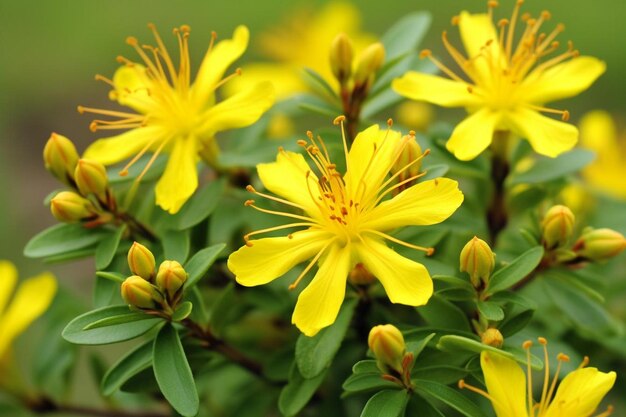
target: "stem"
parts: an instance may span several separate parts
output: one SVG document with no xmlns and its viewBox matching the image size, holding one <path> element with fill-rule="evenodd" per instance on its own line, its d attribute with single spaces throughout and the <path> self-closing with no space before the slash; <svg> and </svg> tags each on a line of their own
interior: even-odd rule
<svg viewBox="0 0 626 417">
<path fill-rule="evenodd" d="M 489 207 L 487 213 L 487 222 L 489 230 L 491 246 L 495 247 L 499 233 L 506 227 L 508 220 L 505 197 L 505 189 L 504 184 L 509 172 L 509 166 L 507 156 L 509 131 L 496 131 L 493 138 L 492 147 L 493 154 L 491 174 L 494 186 L 494 193 Z"/>
<path fill-rule="evenodd" d="M 144 225 L 128 213 L 124 212 L 114 212 L 115 218 L 124 223 L 129 227 L 131 234 L 141 236 L 150 241 L 154 243 L 158 241 L 157 237 L 148 227 Z"/>
<path fill-rule="evenodd" d="M 43 397 L 33 401 L 26 401 L 26 404 L 31 411 L 37 414 L 54 414 L 59 413 L 74 414 L 80 416 L 109 417 L 168 417 L 170 414 L 151 411 L 144 412 L 140 411 L 135 412 L 116 409 L 109 410 L 92 408 L 90 407 L 56 403 L 51 398 Z"/>
</svg>

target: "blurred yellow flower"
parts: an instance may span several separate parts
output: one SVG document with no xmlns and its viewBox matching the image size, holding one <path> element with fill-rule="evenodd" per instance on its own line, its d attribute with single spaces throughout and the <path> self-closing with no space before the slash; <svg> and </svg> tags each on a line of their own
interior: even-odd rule
<svg viewBox="0 0 626 417">
<path fill-rule="evenodd" d="M 374 36 L 362 32 L 360 28 L 360 15 L 358 9 L 349 3 L 339 2 L 328 2 L 315 14 L 305 9 L 295 10 L 292 15 L 287 17 L 284 26 L 275 28 L 259 36 L 258 50 L 264 55 L 275 62 L 252 63 L 243 67 L 244 76 L 225 87 L 230 94 L 240 91 L 254 82 L 269 80 L 273 82 L 278 98 L 284 98 L 295 93 L 307 91 L 308 87 L 302 78 L 303 68 L 310 68 L 319 74 L 338 91 L 338 84 L 332 73 L 329 58 L 331 43 L 339 33 L 345 33 L 352 41 L 357 53 L 376 40 Z"/>
<path fill-rule="evenodd" d="M 488 393 L 461 381 L 459 387 L 469 389 L 482 395 L 490 400 L 498 417 L 591 417 L 604 397 L 612 387 L 616 378 L 616 372 L 603 373 L 596 368 L 587 368 L 588 357 L 578 369 L 570 373 L 564 378 L 556 389 L 561 363 L 570 359 L 564 354 L 557 355 L 558 363 L 554 378 L 550 384 L 549 360 L 546 346 L 547 342 L 544 338 L 539 338 L 539 342 L 544 346 L 544 372 L 543 387 L 540 402 L 533 402 L 532 391 L 531 370 L 529 365 L 526 377 L 516 361 L 500 354 L 486 351 L 481 352 L 481 367 L 484 375 Z M 606 417 L 612 413 L 612 406 L 605 411 L 593 417 Z M 528 341 L 523 344 L 528 353 L 528 363 L 530 363 L 530 357 L 529 350 L 532 342 Z"/>
<path fill-rule="evenodd" d="M 258 165 L 258 174 L 266 189 L 279 197 L 263 194 L 248 186 L 249 191 L 271 200 L 302 211 L 298 214 L 259 208 L 252 199 L 245 203 L 260 211 L 293 219 L 293 223 L 252 232 L 245 236 L 246 244 L 229 257 L 228 266 L 240 284 L 250 286 L 265 284 L 281 276 L 303 261 L 312 259 L 289 289 L 294 288 L 313 266 L 319 261 L 319 268 L 312 281 L 299 295 L 292 320 L 304 334 L 311 336 L 334 322 L 344 298 L 348 274 L 359 263 L 380 280 L 390 300 L 394 303 L 416 306 L 425 304 L 432 295 L 434 285 L 425 266 L 400 255 L 386 245 L 385 240 L 429 253 L 433 250 L 413 245 L 390 236 L 386 232 L 408 225 L 430 225 L 439 223 L 451 216 L 464 199 L 456 181 L 442 178 L 421 182 L 389 198 L 398 187 L 423 175 L 418 174 L 400 182 L 396 178 L 422 159 L 418 157 L 389 177 L 389 172 L 412 137 L 373 125 L 357 135 L 349 153 L 344 134 L 344 148 L 347 172 L 342 176 L 331 161 L 323 141 L 309 133 L 309 141 L 299 141 L 319 172 L 315 174 L 301 154 L 280 150 L 276 162 Z M 274 237 L 250 240 L 252 235 L 295 227 L 306 227 L 283 237 Z"/>
<path fill-rule="evenodd" d="M 255 122 L 274 102 L 274 90 L 269 82 L 255 84 L 217 104 L 215 91 L 228 81 L 240 74 L 240 70 L 224 78 L 225 70 L 244 53 L 248 43 L 249 31 L 245 26 L 236 27 L 232 38 L 220 42 L 214 45 L 215 33 L 192 84 L 188 40 L 191 31 L 187 25 L 174 30 L 180 49 L 180 61 L 177 69 L 154 25 L 149 25 L 156 39 L 156 46 L 140 44 L 136 38 L 130 36 L 126 42 L 133 47 L 143 63 L 135 63 L 123 57 L 118 57 L 119 62 L 125 64 L 117 70 L 112 80 L 96 76 L 113 87 L 110 97 L 121 105 L 129 107 L 137 113 L 97 109 L 80 106 L 78 110 L 108 117 L 113 120 L 93 120 L 91 130 L 131 129 L 117 136 L 97 140 L 86 151 L 84 157 L 96 160 L 106 165 L 116 163 L 135 155 L 122 172 L 123 173 L 147 151 L 153 151 L 153 156 L 140 177 L 161 152 L 169 152 L 169 160 L 165 170 L 156 187 L 156 203 L 171 213 L 176 213 L 197 188 L 198 181 L 196 164 L 200 155 L 207 163 L 214 164 L 219 150 L 215 141 L 215 134 L 221 131 L 247 126 Z"/>
<path fill-rule="evenodd" d="M 542 24 L 551 17 L 546 10 L 536 19 L 527 14 L 519 15 L 523 0 L 517 0 L 510 20 L 504 19 L 499 20 L 496 28 L 493 22 L 493 8 L 497 6 L 497 1 L 489 1 L 489 14 L 471 14 L 464 11 L 452 21 L 458 25 L 467 56 L 450 44 L 446 32 L 443 33 L 443 42 L 447 50 L 466 76 L 466 80 L 432 56 L 428 50 L 422 52 L 422 56 L 428 56 L 449 78 L 414 72 L 409 72 L 393 82 L 393 87 L 399 94 L 415 100 L 421 100 L 446 107 L 465 107 L 470 115 L 455 128 L 447 144 L 448 149 L 460 160 L 472 160 L 491 144 L 495 131 L 509 131 L 528 140 L 536 152 L 553 157 L 572 148 L 577 141 L 578 133 L 576 127 L 542 115 L 541 112 L 559 114 L 565 122 L 569 117 L 569 111 L 545 107 L 544 103 L 577 95 L 589 87 L 605 70 L 605 63 L 593 57 L 579 55 L 570 42 L 566 51 L 553 57 L 547 58 L 560 47 L 555 38 L 565 29 L 561 24 L 548 34 L 540 32 Z M 515 30 L 517 25 L 523 26 L 522 34 L 515 45 Z"/>
<path fill-rule="evenodd" d="M 49 273 L 43 273 L 35 277 L 26 280 L 17 288 L 10 304 L 9 301 L 17 283 L 17 270 L 13 264 L 4 260 L 0 260 L 0 362 L 5 357 L 12 342 L 21 333 L 36 319 L 44 313 L 52 301 L 57 289 L 57 284 L 53 275 Z"/>
<path fill-rule="evenodd" d="M 619 136 L 614 122 L 609 113 L 598 110 L 587 113 L 580 121 L 581 146 L 596 152 L 596 159 L 582 171 L 582 175 L 586 182 L 595 188 L 617 198 L 626 199 L 626 153 L 626 135 Z"/>
</svg>

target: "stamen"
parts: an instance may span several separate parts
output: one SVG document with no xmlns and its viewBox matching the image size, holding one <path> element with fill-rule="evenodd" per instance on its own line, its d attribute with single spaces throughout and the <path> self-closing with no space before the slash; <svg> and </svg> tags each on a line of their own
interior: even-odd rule
<svg viewBox="0 0 626 417">
<path fill-rule="evenodd" d="M 305 210 L 304 207 L 296 203 L 277 197 L 267 194 L 258 192 L 252 185 L 248 185 L 247 187 L 246 185 L 246 190 L 262 197 L 284 204 L 300 209 Z"/>
<path fill-rule="evenodd" d="M 102 81 L 114 88 L 116 88 L 116 87 L 112 80 L 102 75 L 98 74 L 96 74 L 95 77 L 94 77 L 96 81 Z"/>
<path fill-rule="evenodd" d="M 517 0 L 515 5 L 511 19 L 511 24 L 510 24 L 507 36 L 506 53 L 507 58 L 510 62 L 511 57 L 514 34 L 516 23 L 518 19 L 519 11 L 525 0 Z"/>
<path fill-rule="evenodd" d="M 570 117 L 570 114 L 568 110 L 559 110 L 546 107 L 538 106 L 529 104 L 528 107 L 532 109 L 537 111 L 556 114 L 560 114 L 563 121 L 568 121 Z"/>
<path fill-rule="evenodd" d="M 523 349 L 526 350 L 527 368 L 527 395 L 528 409 L 529 413 L 533 411 L 532 382 L 531 356 L 530 349 L 532 346 L 532 341 L 528 340 L 522 344 Z"/>
<path fill-rule="evenodd" d="M 292 213 L 276 211 L 267 209 L 261 208 L 255 205 L 255 200 L 247 200 L 243 205 L 251 207 L 261 212 L 269 214 L 297 219 L 302 220 L 306 222 L 315 222 L 315 220 L 309 217 L 297 215 Z"/>
<path fill-rule="evenodd" d="M 304 276 L 306 275 L 319 259 L 325 251 L 337 238 L 333 238 L 319 251 L 293 283 L 289 285 L 288 289 L 291 290 L 295 289 Z"/>
<path fill-rule="evenodd" d="M 607 410 L 595 416 L 596 417 L 607 417 L 611 415 L 614 411 L 614 407 L 612 405 L 608 405 L 610 406 L 607 406 Z"/>
<path fill-rule="evenodd" d="M 179 82 L 173 62 L 168 52 L 166 47 L 161 38 L 154 24 L 150 23 L 149 22 L 148 27 L 152 32 L 157 44 L 159 53 L 163 59 L 165 63 L 173 85 L 176 87 Z"/>
<path fill-rule="evenodd" d="M 428 58 L 432 62 L 443 72 L 451 78 L 457 81 L 466 83 L 467 82 L 457 75 L 440 61 L 433 56 L 431 51 L 427 49 L 420 52 L 420 58 Z"/>
<path fill-rule="evenodd" d="M 586 367 L 589 363 L 590 360 L 588 356 L 584 356 L 584 357 L 581 363 L 577 369 L 581 369 Z"/>
<path fill-rule="evenodd" d="M 234 78 L 242 75 L 242 70 L 241 68 L 237 68 L 233 73 L 227 76 L 217 83 L 215 85 L 213 89 L 214 91 L 218 89 L 229 81 Z"/>
<path fill-rule="evenodd" d="M 431 256 L 434 253 L 435 249 L 431 247 L 424 247 L 411 244 L 398 239 L 391 236 L 382 232 L 372 229 L 363 229 L 362 232 L 368 232 L 382 237 L 392 242 L 417 250 L 425 252 L 427 256 Z"/>
<path fill-rule="evenodd" d="M 293 223 L 282 225 L 272 227 L 258 230 L 248 233 L 243 236 L 245 243 L 246 241 L 246 246 L 253 246 L 252 242 L 250 242 L 250 236 L 261 234 L 284 229 L 296 227 L 313 227 L 317 225 L 315 223 L 307 222 L 300 222 L 298 223 Z"/>
<path fill-rule="evenodd" d="M 462 379 L 458 381 L 458 387 L 461 389 L 468 389 L 468 390 L 476 393 L 486 398 L 492 402 L 493 404 L 497 404 L 498 403 L 495 399 L 495 398 L 491 396 L 485 391 L 481 389 L 468 384 Z"/>
<path fill-rule="evenodd" d="M 113 117 L 132 118 L 137 117 L 142 117 L 135 113 L 122 112 L 118 111 L 107 110 L 94 108 L 86 107 L 80 105 L 76 107 L 80 114 L 88 113 L 99 114 Z"/>
</svg>

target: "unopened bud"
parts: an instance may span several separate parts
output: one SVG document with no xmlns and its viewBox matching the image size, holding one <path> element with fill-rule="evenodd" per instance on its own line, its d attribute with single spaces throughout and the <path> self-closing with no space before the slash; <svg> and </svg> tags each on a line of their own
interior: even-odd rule
<svg viewBox="0 0 626 417">
<path fill-rule="evenodd" d="M 146 247 L 135 241 L 128 252 L 127 258 L 129 267 L 133 274 L 141 277 L 146 280 L 150 281 L 154 278 L 156 265 L 154 256 L 150 250 Z"/>
<path fill-rule="evenodd" d="M 399 124 L 408 128 L 421 132 L 427 131 L 434 119 L 434 110 L 433 106 L 427 103 L 418 101 L 405 101 L 397 107 L 395 118 Z"/>
<path fill-rule="evenodd" d="M 357 263 L 353 269 L 349 272 L 349 278 L 350 282 L 356 285 L 367 285 L 375 281 L 376 278 L 368 271 L 362 263 Z"/>
<path fill-rule="evenodd" d="M 393 369 L 399 373 L 403 372 L 402 362 L 406 352 L 406 345 L 402 333 L 394 326 L 390 324 L 374 326 L 370 332 L 368 338 L 368 343 L 369 347 L 376 357 L 379 367 L 385 373 L 387 368 Z"/>
<path fill-rule="evenodd" d="M 132 306 L 145 309 L 156 309 L 163 301 L 163 296 L 156 287 L 141 277 L 136 275 L 127 278 L 121 285 L 121 296 L 126 303 Z"/>
<path fill-rule="evenodd" d="M 486 285 L 495 266 L 495 255 L 488 244 L 484 241 L 475 236 L 463 248 L 460 255 L 460 271 L 469 273 L 473 287 L 478 288 L 481 286 L 481 282 Z"/>
<path fill-rule="evenodd" d="M 562 205 L 555 205 L 548 210 L 545 215 L 541 224 L 543 241 L 547 249 L 552 249 L 556 247 L 561 247 L 567 244 L 572 235 L 575 221 L 575 217 L 571 210 L 567 207 Z"/>
<path fill-rule="evenodd" d="M 108 178 L 104 165 L 97 161 L 89 159 L 82 159 L 78 160 L 74 174 L 74 179 L 79 190 L 85 197 L 92 193 L 97 197 L 99 201 L 106 202 L 107 198 Z"/>
<path fill-rule="evenodd" d="M 585 232 L 574 245 L 573 249 L 581 256 L 593 261 L 598 261 L 607 260 L 617 255 L 626 248 L 626 240 L 622 234 L 611 229 L 605 228 L 600 229 L 592 229 Z"/>
<path fill-rule="evenodd" d="M 399 157 L 391 168 L 391 173 L 394 174 L 398 173 L 398 182 L 402 182 L 419 174 L 421 166 L 422 151 L 414 135 L 411 134 L 404 137 L 402 141 L 406 140 L 406 144 Z M 412 183 L 408 183 L 402 188 L 408 188 Z"/>
<path fill-rule="evenodd" d="M 45 168 L 59 180 L 68 185 L 72 185 L 74 172 L 78 159 L 78 154 L 74 145 L 69 139 L 53 132 L 44 147 L 43 156 Z"/>
<path fill-rule="evenodd" d="M 93 217 L 97 214 L 96 209 L 91 202 L 78 194 L 70 191 L 62 191 L 55 195 L 50 202 L 50 208 L 54 217 L 61 222 L 72 223 Z"/>
<path fill-rule="evenodd" d="M 490 346 L 498 348 L 502 347 L 504 341 L 504 337 L 498 329 L 492 328 L 488 328 L 481 336 L 482 343 Z"/>
<path fill-rule="evenodd" d="M 176 261 L 165 260 L 167 261 L 162 262 L 159 268 L 156 278 L 156 285 L 164 292 L 165 292 L 170 300 L 174 299 L 177 294 L 187 280 L 188 275 L 180 263 Z"/>
<path fill-rule="evenodd" d="M 353 52 L 353 48 L 352 43 L 346 34 L 342 33 L 336 36 L 331 45 L 330 52 L 330 63 L 333 74 L 340 84 L 345 84 L 350 77 L 352 68 Z"/>
<path fill-rule="evenodd" d="M 355 85 L 369 84 L 378 70 L 382 67 L 385 57 L 385 50 L 383 44 L 378 42 L 368 46 L 358 57 L 354 77 Z"/>
</svg>

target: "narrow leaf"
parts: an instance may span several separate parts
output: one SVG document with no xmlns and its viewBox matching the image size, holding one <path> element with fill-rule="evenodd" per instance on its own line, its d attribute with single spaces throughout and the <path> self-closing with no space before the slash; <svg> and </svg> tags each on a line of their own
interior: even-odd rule
<svg viewBox="0 0 626 417">
<path fill-rule="evenodd" d="M 102 239 L 96 248 L 95 257 L 96 270 L 102 270 L 107 268 L 113 259 L 118 248 L 122 237 L 126 229 L 125 225 L 118 227 L 115 232 Z"/>
<path fill-rule="evenodd" d="M 54 256 L 86 248 L 94 245 L 111 232 L 100 229 L 86 229 L 79 224 L 58 224 L 47 229 L 34 236 L 26 245 L 24 249 L 24 256 L 31 258 L 37 258 Z"/>
<path fill-rule="evenodd" d="M 280 412 L 286 417 L 294 416 L 303 409 L 312 397 L 325 378 L 328 368 L 312 379 L 305 379 L 300 373 L 295 362 L 292 366 L 289 377 L 289 382 L 284 387 L 281 392 L 278 403 Z"/>
<path fill-rule="evenodd" d="M 485 301 L 478 301 L 477 306 L 479 313 L 486 319 L 490 321 L 500 321 L 504 319 L 504 312 L 500 306 L 493 302 Z"/>
<path fill-rule="evenodd" d="M 217 244 L 203 249 L 198 252 L 185 264 L 184 268 L 188 274 L 188 278 L 186 284 L 186 288 L 190 288 L 194 286 L 201 277 L 205 274 L 224 248 L 226 244 Z"/>
<path fill-rule="evenodd" d="M 379 392 L 369 399 L 364 408 L 361 414 L 361 417 L 397 417 L 402 416 L 410 397 L 406 390 L 385 390 Z"/>
<path fill-rule="evenodd" d="M 487 417 L 476 404 L 460 393 L 455 389 L 439 383 L 427 380 L 414 380 L 415 391 L 426 399 L 430 397 L 434 398 L 446 404 L 453 409 L 467 417 Z"/>
<path fill-rule="evenodd" d="M 101 390 L 103 395 L 107 396 L 111 395 L 115 392 L 129 379 L 135 375 L 151 366 L 152 362 L 153 346 L 153 341 L 151 340 L 138 346 L 120 359 L 107 371 L 102 380 L 101 385 Z"/>
<path fill-rule="evenodd" d="M 486 294 L 490 295 L 500 291 L 506 290 L 530 274 L 539 264 L 544 255 L 544 250 L 542 246 L 537 246 L 525 252 L 509 264 L 497 271 L 490 279 L 486 290 Z"/>
</svg>

